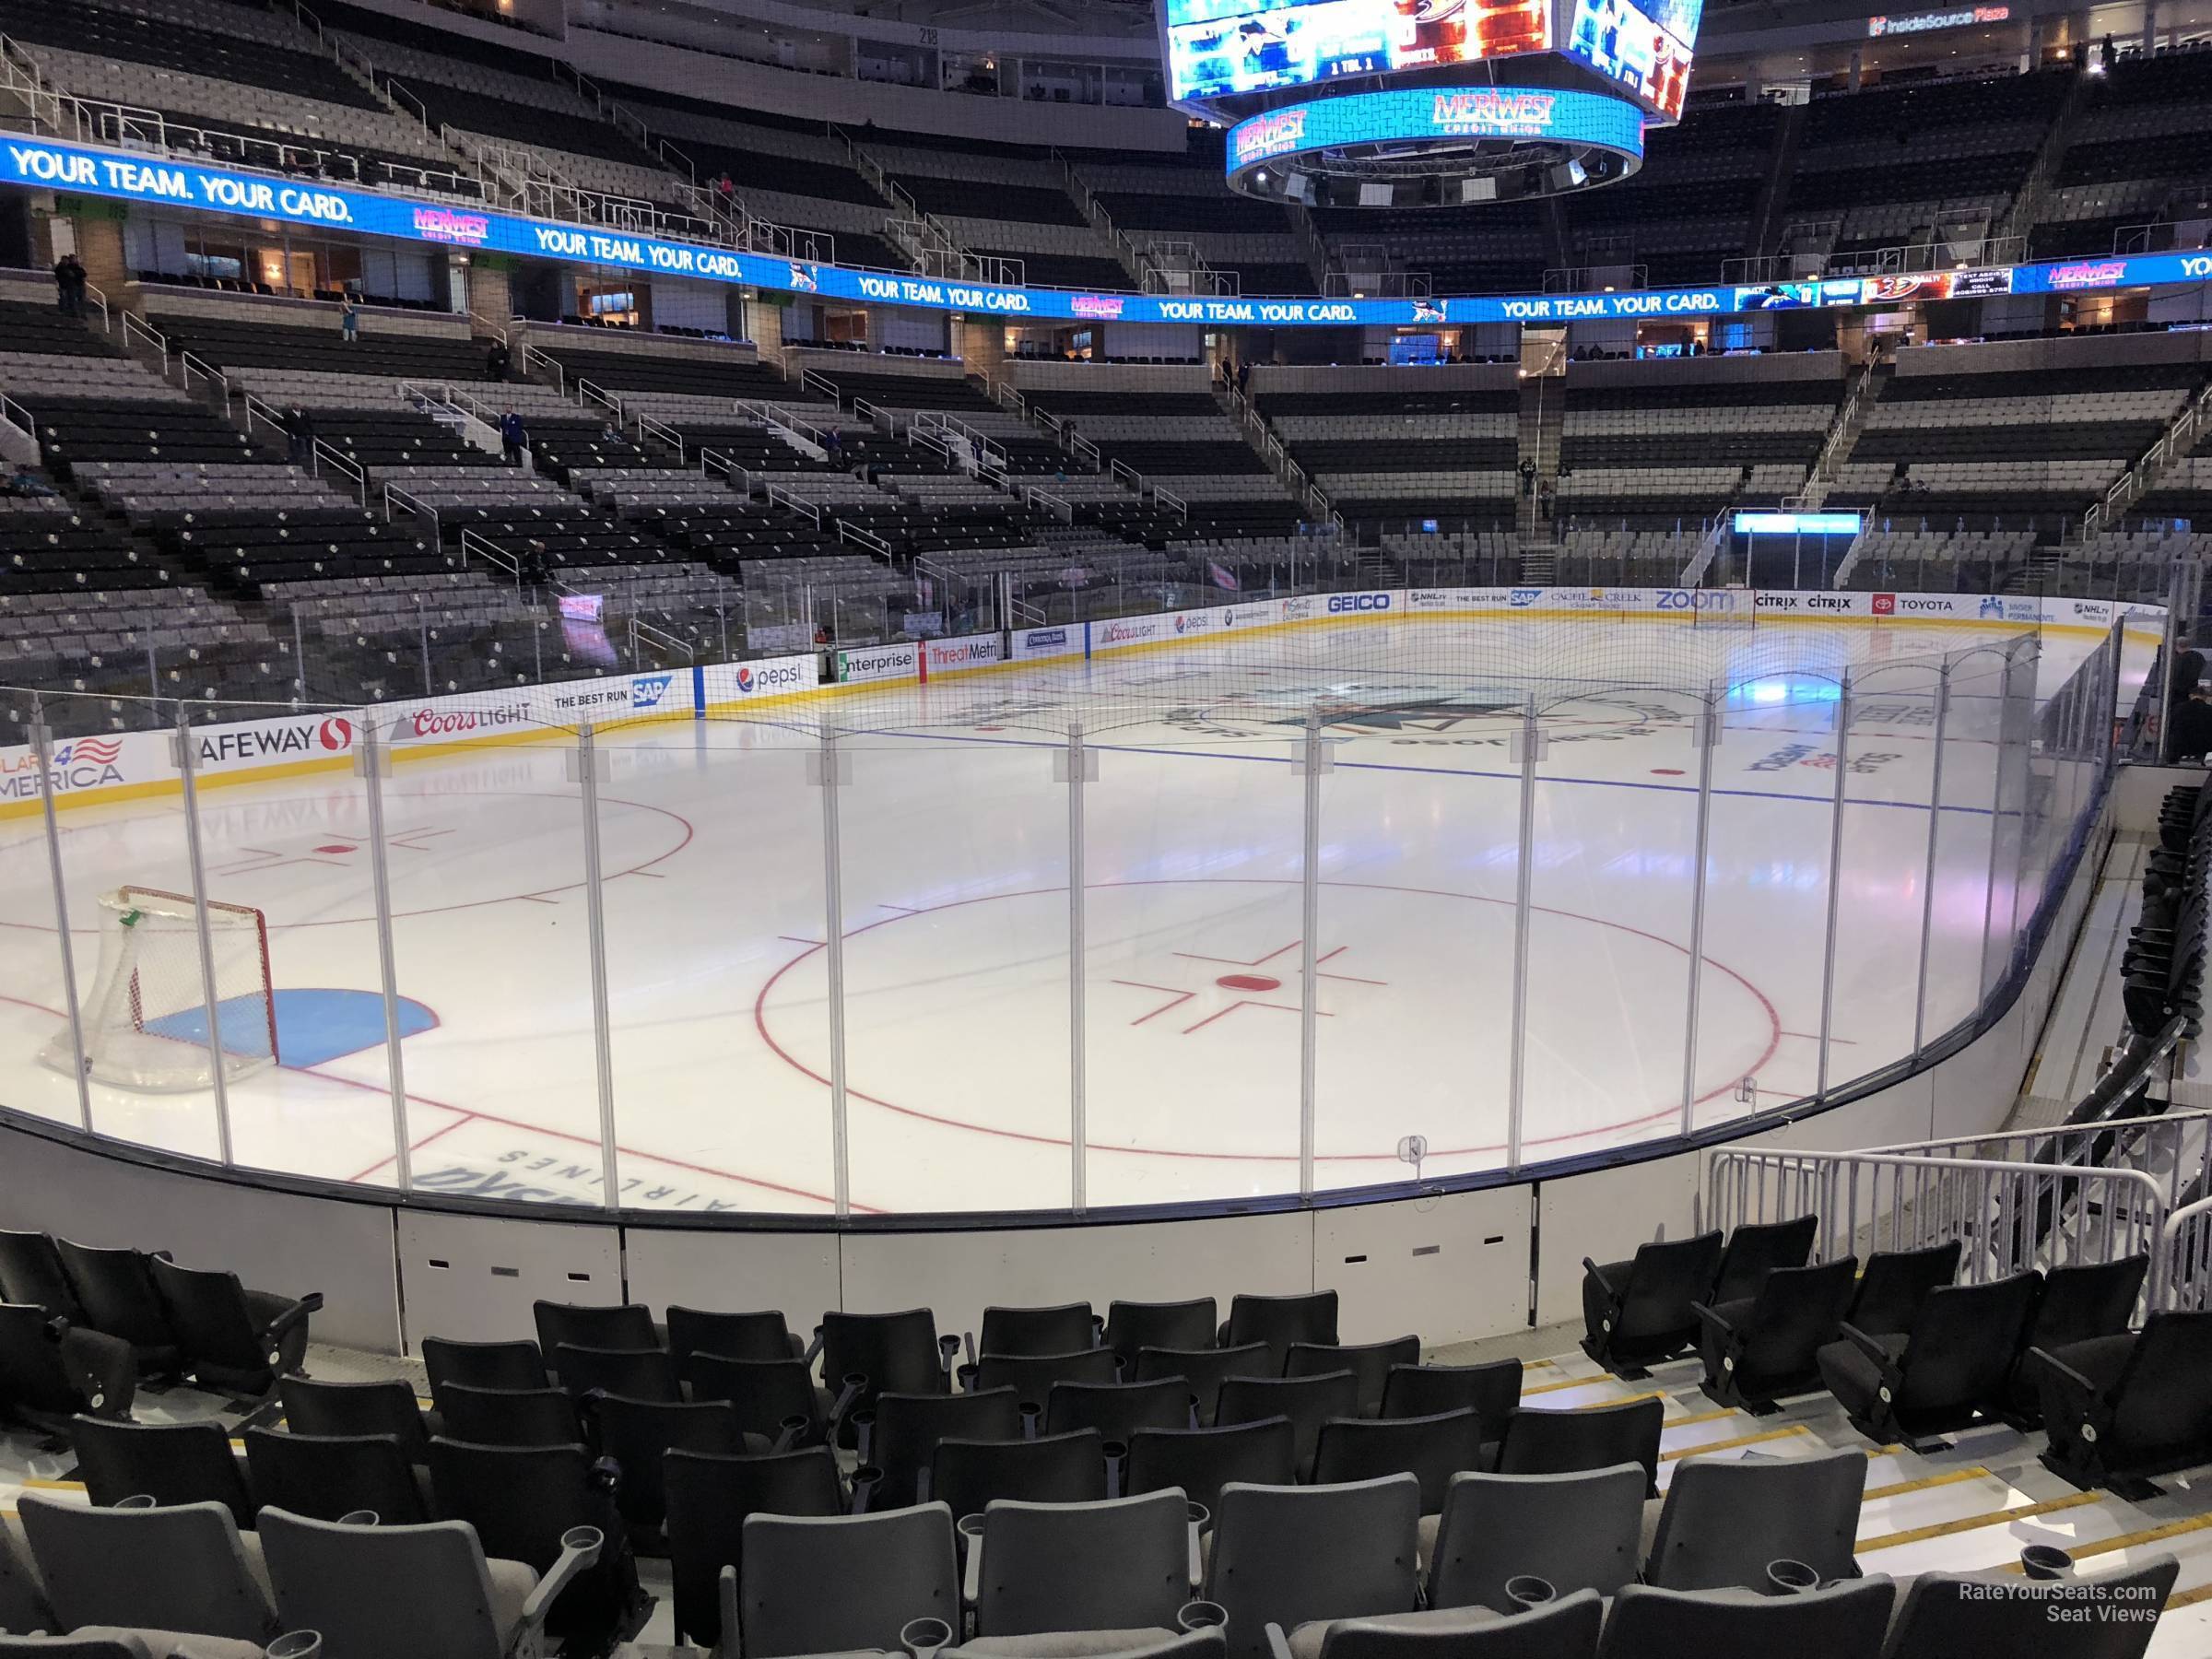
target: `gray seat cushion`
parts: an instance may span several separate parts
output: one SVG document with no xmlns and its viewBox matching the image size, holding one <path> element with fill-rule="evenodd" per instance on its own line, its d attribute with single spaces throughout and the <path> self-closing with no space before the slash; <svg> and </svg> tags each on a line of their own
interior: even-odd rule
<svg viewBox="0 0 2212 1659">
<path fill-rule="evenodd" d="M 1330 1631 L 1350 1626 L 1371 1629 L 1440 1633 L 1473 1630 L 1500 1621 L 1505 1617 L 1486 1606 L 1399 1613 L 1356 1619 L 1318 1621 L 1301 1625 L 1288 1634 L 1288 1643 L 1293 1659 L 1319 1659 Z"/>
<path fill-rule="evenodd" d="M 949 1652 L 986 1659 L 1087 1659 L 1148 1647 L 1174 1639 L 1176 1632 L 1161 1629 L 1145 1628 L 1125 1630 L 1055 1632 L 994 1637 L 978 1637 Z"/>
</svg>

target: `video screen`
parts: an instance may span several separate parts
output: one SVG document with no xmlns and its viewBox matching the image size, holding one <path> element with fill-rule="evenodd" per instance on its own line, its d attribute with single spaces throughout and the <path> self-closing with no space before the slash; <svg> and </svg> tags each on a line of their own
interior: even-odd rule
<svg viewBox="0 0 2212 1659">
<path fill-rule="evenodd" d="M 1679 117 L 1686 99 L 1701 0 L 1647 0 L 1641 6 L 1628 0 L 1573 0 L 1564 50 L 1628 89 L 1663 115 Z M 1677 33 L 1669 22 L 1683 24 L 1688 32 Z"/>
<path fill-rule="evenodd" d="M 1198 100 L 1405 70 L 1478 61 L 1549 49 L 1552 43 L 1549 0 L 1315 0 L 1309 5 L 1273 0 L 1164 0 L 1168 68 L 1172 100 Z"/>
</svg>

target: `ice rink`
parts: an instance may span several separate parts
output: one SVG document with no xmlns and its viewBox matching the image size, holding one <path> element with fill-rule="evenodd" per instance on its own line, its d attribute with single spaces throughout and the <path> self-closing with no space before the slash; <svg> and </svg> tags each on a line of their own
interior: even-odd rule
<svg viewBox="0 0 2212 1659">
<path fill-rule="evenodd" d="M 835 791 L 853 1209 L 861 1212 L 1064 1207 L 1071 1186 L 1070 792 L 1053 765 L 1077 722 L 1099 761 L 1082 794 L 1084 1176 L 1093 1206 L 1280 1194 L 1299 1187 L 1303 974 L 1313 959 L 1316 1182 L 1346 1187 L 1406 1178 L 1400 1137 L 1424 1136 L 1431 1176 L 1507 1161 L 1524 795 L 1512 739 L 1533 696 L 1547 747 L 1533 770 L 1521 1157 L 1566 1158 L 1787 1103 L 1903 1058 L 1972 1011 L 2041 887 L 2037 825 L 2069 818 L 2088 770 L 2029 757 L 2022 695 L 2004 749 L 2006 670 L 2048 699 L 2100 639 L 1967 628 L 1770 624 L 1740 629 L 1597 620 L 1365 623 L 973 673 L 920 687 L 816 694 L 751 716 L 636 726 L 609 735 L 599 836 L 620 1193 L 634 1206 L 821 1212 L 832 1202 L 832 1030 L 820 728 L 834 722 L 850 780 Z M 414 1182 L 440 1193 L 604 1203 L 581 792 L 569 779 L 566 732 L 400 765 L 382 787 L 398 985 L 414 1028 L 402 1045 Z M 341 1180 L 394 1181 L 394 1123 L 381 1006 L 364 995 L 381 986 L 365 783 L 347 771 L 202 791 L 208 895 L 265 912 L 285 1054 L 229 1090 L 237 1161 Z M 21 817 L 0 824 L 0 1088 L 7 1104 L 75 1123 L 76 1083 L 37 1061 L 64 1007 L 42 826 Z M 190 890 L 182 804 L 173 797 L 64 812 L 60 841 L 80 987 L 94 975 L 99 894 L 124 883 Z M 99 1131 L 202 1157 L 218 1151 L 212 1097 L 92 1089 Z M 1332 766 L 1320 780 L 1318 925 L 1304 941 L 1305 776 L 1293 760 L 1316 709 Z M 1693 914 L 1700 766 L 1712 782 L 1701 935 Z M 1853 679 L 1837 834 L 1839 676 Z M 1709 755 L 1692 715 L 1707 696 L 1721 712 Z M 1823 998 L 1833 861 L 1836 980 Z"/>
</svg>

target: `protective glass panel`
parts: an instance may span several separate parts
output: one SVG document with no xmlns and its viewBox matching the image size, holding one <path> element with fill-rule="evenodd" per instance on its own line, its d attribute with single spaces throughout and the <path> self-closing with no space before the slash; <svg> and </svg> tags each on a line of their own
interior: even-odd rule
<svg viewBox="0 0 2212 1659">
<path fill-rule="evenodd" d="M 100 719 L 100 705 L 89 700 L 49 697 L 35 710 L 29 693 L 0 690 L 0 928 L 7 941 L 0 963 L 0 1100 L 19 1110 L 72 1125 L 80 1124 L 84 1106 L 75 1078 L 78 1067 L 65 985 L 63 940 L 54 902 L 54 860 L 81 815 L 64 808 L 73 780 L 94 783 L 108 770 L 88 754 L 71 758 L 74 738 Z M 84 913 L 68 916 L 80 993 L 88 993 L 98 963 L 100 913 L 96 905 Z M 29 734 L 34 717 L 42 718 L 53 735 L 51 774 L 56 803 L 56 833 L 50 839 L 41 805 L 41 766 Z M 83 888 L 88 906 L 96 896 L 85 884 L 68 883 L 73 898 Z"/>
<path fill-rule="evenodd" d="M 1831 1089 L 1911 1055 L 1915 1040 L 1919 967 L 1927 890 L 1937 700 L 1942 689 L 1942 660 L 1937 658 L 1857 664 L 1851 672 L 1834 947 L 1831 966 L 1826 1081 Z"/>
<path fill-rule="evenodd" d="M 1994 808 L 2000 767 L 2005 658 L 2002 647 L 1992 642 L 1952 653 L 1947 659 L 1935 788 L 1938 809 L 1924 1001 L 1919 1022 L 1925 1045 L 1973 1016 L 1981 1003 L 1982 966 L 1993 900 L 1990 878 L 1996 818 Z"/>
<path fill-rule="evenodd" d="M 229 1089 L 233 1159 L 241 1165 L 338 1180 L 389 1183 L 396 1175 L 389 1045 L 378 943 L 374 844 L 365 781 L 356 773 L 361 734 L 357 714 L 334 711 L 276 716 L 199 742 L 199 813 L 210 900 L 254 906 L 265 919 L 278 1063 Z M 232 1046 L 233 1008 L 249 1023 L 261 1018 L 258 1006 L 241 1003 L 235 973 L 218 1009 L 226 1047 Z M 435 1018 L 418 1006 L 400 1002 L 401 1039 L 429 1030 Z"/>
<path fill-rule="evenodd" d="M 65 1069 L 75 1058 L 88 1079 L 92 1127 L 100 1134 L 214 1161 L 223 1155 L 214 1082 L 218 1047 L 211 1046 L 184 810 L 178 795 L 158 795 L 125 803 L 72 806 L 59 814 L 64 886 L 70 920 L 80 1013 L 81 1053 L 74 1053 L 57 1018 L 25 1072 L 32 1109 L 76 1116 L 75 1085 Z M 208 897 L 242 907 L 227 912 L 217 981 L 224 1003 L 216 1009 L 224 1082 L 233 1111 L 250 1112 L 280 1086 L 273 1077 L 267 980 L 259 964 L 263 921 L 251 892 L 231 874 L 228 838 L 208 822 L 222 816 L 212 791 L 202 791 L 200 825 L 207 839 Z M 173 783 L 172 729 L 148 729 L 153 710 L 132 704 L 138 729 L 117 730 L 88 707 L 57 712 L 78 729 L 54 732 L 53 776 L 64 802 L 71 792 L 141 777 L 157 784 Z M 62 1006 L 50 981 L 29 997 L 50 1010 Z"/>
<path fill-rule="evenodd" d="M 406 704 L 382 712 L 393 734 L 394 767 L 384 795 L 398 992 L 421 1030 L 404 1044 L 414 1187 L 436 1193 L 535 1203 L 605 1204 L 583 818 L 574 729 L 534 723 L 523 700 L 487 695 L 434 707 Z M 599 830 L 602 877 L 618 884 L 670 858 L 687 840 L 687 827 L 670 814 L 625 805 L 613 783 L 603 785 Z M 467 1017 L 445 1024 L 443 1009 L 457 1006 Z"/>
<path fill-rule="evenodd" d="M 1834 794 L 1834 721 L 1841 690 L 1839 668 L 1845 648 L 1834 632 L 1762 621 L 1757 631 L 1716 663 L 1722 705 L 1715 749 L 1702 929 L 1704 964 L 1698 1014 L 1696 1126 L 1704 1127 L 1812 1095 L 1818 1086 L 1818 1038 Z"/>
<path fill-rule="evenodd" d="M 2024 637 L 2006 643 L 1999 708 L 1997 771 L 1994 798 L 1993 856 L 1981 983 L 1985 996 L 2008 972 L 2023 922 L 2032 908 L 2033 895 L 2023 890 L 2035 854 L 2033 843 L 2043 811 L 2031 774 L 2030 751 L 2035 724 L 2036 663 L 2033 640 Z"/>
<path fill-rule="evenodd" d="M 1521 1149 L 1524 1163 L 1579 1155 L 1677 1132 L 1682 1118 L 1691 956 L 1691 910 L 1699 769 L 1692 714 L 1702 698 L 1683 684 L 1612 684 L 1594 680 L 1539 701 L 1536 713 L 1545 750 L 1534 771 Z M 1758 1032 L 1762 1009 L 1735 972 L 1716 968 L 1709 951 L 1699 990 L 1715 1030 Z M 1694 1082 L 1693 1096 L 1724 1096 L 1734 1075 L 1725 1041 Z M 1665 624 L 1668 644 L 1689 657 L 1702 657 L 1706 644 L 1685 621 Z M 1702 663 L 1685 662 L 1682 680 L 1693 680 Z"/>
<path fill-rule="evenodd" d="M 609 776 L 600 791 L 600 826 L 615 1104 L 625 1206 L 700 1213 L 738 1210 L 817 1214 L 833 1207 L 822 791 L 811 783 L 818 744 L 810 724 L 719 717 L 633 724 L 605 735 Z"/>
<path fill-rule="evenodd" d="M 1316 1184 L 1347 1187 L 1497 1168 L 1505 1162 L 1513 930 L 1521 816 L 1519 773 L 1509 762 L 1505 737 L 1516 720 L 1513 693 L 1468 672 L 1406 688 L 1405 697 L 1327 712 L 1323 741 L 1333 769 L 1321 776 L 1315 983 Z M 1282 982 L 1281 1000 L 1298 1001 L 1298 974 L 1265 969 Z M 1302 971 L 1295 952 L 1277 959 Z"/>
<path fill-rule="evenodd" d="M 1055 780 L 1054 746 L 1041 729 L 994 733 L 925 724 L 907 733 L 869 731 L 840 739 L 851 779 L 836 791 L 843 902 L 843 1025 L 848 1073 L 852 1200 L 855 1212 L 1063 1209 L 1070 1203 L 1068 786 Z"/>
<path fill-rule="evenodd" d="M 1102 735 L 1099 782 L 1087 789 L 1086 1041 L 1089 1086 L 1088 1198 L 1093 1206 L 1274 1194 L 1297 1190 L 1300 1128 L 1299 944 L 1302 936 L 1302 793 L 1285 742 L 1253 738 L 1166 747 L 1146 742 L 1148 725 Z"/>
</svg>

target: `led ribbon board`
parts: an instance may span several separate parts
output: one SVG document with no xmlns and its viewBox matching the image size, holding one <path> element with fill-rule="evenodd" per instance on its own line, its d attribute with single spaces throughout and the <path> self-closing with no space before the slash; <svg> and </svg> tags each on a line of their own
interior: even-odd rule
<svg viewBox="0 0 2212 1659">
<path fill-rule="evenodd" d="M 1775 535 L 1806 536 L 1856 535 L 1862 527 L 1862 516 L 1855 512 L 1801 512 L 1739 511 L 1734 515 L 1733 527 L 1737 535 Z"/>
<path fill-rule="evenodd" d="M 10 138 L 0 142 L 0 183 L 466 250 L 479 250 L 866 303 L 1021 319 L 1171 323 L 1211 326 L 1422 326 L 1708 317 L 1781 308 L 1841 307 L 1999 293 L 2082 292 L 2212 281 L 2212 253 L 2141 254 L 1947 273 L 1747 287 L 1625 290 L 1612 293 L 1384 299 L 1174 297 L 954 282 L 911 274 L 853 269 L 407 197 L 179 162 L 88 146 Z"/>
<path fill-rule="evenodd" d="M 1231 189 L 1265 197 L 1300 196 L 1301 162 L 1331 151 L 1340 156 L 1403 158 L 1415 166 L 1422 153 L 1434 153 L 1441 165 L 1463 163 L 1469 155 L 1504 166 L 1578 166 L 1603 153 L 1618 160 L 1618 178 L 1635 171 L 1641 163 L 1643 114 L 1637 105 L 1620 98 L 1583 91 L 1502 87 L 1406 88 L 1344 96 L 1281 107 L 1236 124 L 1227 134 L 1224 165 Z"/>
</svg>

